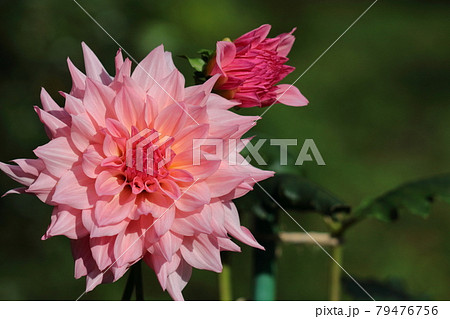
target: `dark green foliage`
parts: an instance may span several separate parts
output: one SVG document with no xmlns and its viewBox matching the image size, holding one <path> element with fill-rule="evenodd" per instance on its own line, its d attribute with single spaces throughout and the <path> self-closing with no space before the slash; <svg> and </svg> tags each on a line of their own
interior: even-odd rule
<svg viewBox="0 0 450 319">
<path fill-rule="evenodd" d="M 427 300 L 431 299 L 426 295 L 414 295 L 408 292 L 405 282 L 400 279 L 395 278 L 382 281 L 372 279 L 364 280 L 356 279 L 371 295 L 376 301 L 384 301 L 388 300 L 397 301 Z M 344 292 L 349 296 L 351 300 L 368 300 L 368 296 L 348 277 L 344 276 L 342 280 Z"/>
<path fill-rule="evenodd" d="M 397 219 L 400 211 L 406 211 L 410 213 L 424 217 L 428 216 L 430 212 L 431 203 L 437 199 L 450 203 L 450 174 L 443 174 L 412 182 L 407 183 L 384 194 L 374 199 L 366 201 L 355 211 L 355 215 L 359 217 L 371 216 L 384 221 L 391 221 Z"/>
<path fill-rule="evenodd" d="M 350 207 L 326 189 L 303 177 L 291 174 L 277 174 L 272 178 L 260 183 L 261 187 L 269 193 L 283 208 L 297 212 L 315 212 L 332 217 L 335 213 L 350 212 Z M 243 207 L 243 211 L 250 210 L 259 217 L 265 219 L 272 218 L 271 212 L 279 210 L 278 205 L 259 187 L 255 185 L 254 190 L 243 198 L 237 200 L 237 204 Z"/>
</svg>

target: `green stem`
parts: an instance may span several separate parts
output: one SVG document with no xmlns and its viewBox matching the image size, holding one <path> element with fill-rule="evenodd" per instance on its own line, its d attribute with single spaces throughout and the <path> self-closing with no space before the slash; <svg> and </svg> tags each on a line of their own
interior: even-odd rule
<svg viewBox="0 0 450 319">
<path fill-rule="evenodd" d="M 129 275 L 128 276 L 127 281 L 124 292 L 122 296 L 122 301 L 130 301 L 134 288 L 134 286 L 135 282 L 133 269 L 130 269 Z"/>
<path fill-rule="evenodd" d="M 255 222 L 255 233 L 257 241 L 265 248 L 265 252 L 256 248 L 254 251 L 253 269 L 254 273 L 254 301 L 273 301 L 276 297 L 276 250 L 277 242 L 276 237 L 278 226 L 277 211 L 271 211 L 271 215 L 264 219 L 256 217 Z"/>
<path fill-rule="evenodd" d="M 144 300 L 143 297 L 143 291 L 142 278 L 141 265 L 140 261 L 130 267 L 130 271 L 125 288 L 122 298 L 122 301 L 130 301 L 133 293 L 133 290 L 136 289 L 136 300 Z"/>
<path fill-rule="evenodd" d="M 330 273 L 330 286 L 329 297 L 330 301 L 339 301 L 341 297 L 341 278 L 342 270 L 339 265 L 342 265 L 343 259 L 343 255 L 342 246 L 343 245 L 339 244 L 332 248 L 331 255 L 335 261 L 331 260 Z"/>
<path fill-rule="evenodd" d="M 142 272 L 141 265 L 141 261 L 138 261 L 135 265 L 131 266 L 135 268 L 135 280 L 136 296 L 136 300 L 138 301 L 142 301 L 144 300 L 143 285 Z"/>
<path fill-rule="evenodd" d="M 219 296 L 221 301 L 233 301 L 232 292 L 231 269 L 230 262 L 230 256 L 229 254 L 225 252 L 222 256 L 223 269 L 221 273 L 219 275 Z"/>
</svg>

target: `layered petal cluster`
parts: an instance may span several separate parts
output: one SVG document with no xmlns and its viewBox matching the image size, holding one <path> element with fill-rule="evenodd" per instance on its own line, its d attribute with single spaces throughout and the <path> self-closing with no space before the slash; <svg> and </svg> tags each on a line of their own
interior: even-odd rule
<svg viewBox="0 0 450 319">
<path fill-rule="evenodd" d="M 231 240 L 231 236 L 250 246 L 261 248 L 247 228 L 241 226 L 238 213 L 232 200 L 247 193 L 256 182 L 271 177 L 273 173 L 257 169 L 246 163 L 239 153 L 246 141 L 240 138 L 255 124 L 258 117 L 238 115 L 228 110 L 236 104 L 211 92 L 218 75 L 201 85 L 185 88 L 184 78 L 174 65 L 170 54 L 161 46 L 154 49 L 131 73 L 131 60 L 123 59 L 120 50 L 115 59 L 116 76 L 111 77 L 91 50 L 83 43 L 86 74 L 82 73 L 68 60 L 73 86 L 70 93 L 62 93 L 65 98 L 64 108 L 58 106 L 44 89 L 40 92 L 43 109 L 34 107 L 48 134 L 50 142 L 33 150 L 38 159 L 20 159 L 14 161 L 16 165 L 0 164 L 1 170 L 24 186 L 7 193 L 32 193 L 48 204 L 54 206 L 50 225 L 43 239 L 58 235 L 70 237 L 75 264 L 75 278 L 86 276 L 86 290 L 91 291 L 97 284 L 115 281 L 121 277 L 131 265 L 142 259 L 154 270 L 162 287 L 176 300 L 184 299 L 181 292 L 191 276 L 192 267 L 221 272 L 220 251 L 240 251 L 239 247 Z M 217 145 L 197 141 L 220 141 L 221 151 L 217 151 Z"/>
<path fill-rule="evenodd" d="M 308 101 L 295 86 L 285 84 L 275 85 L 296 69 L 284 64 L 289 60 L 287 56 L 296 38 L 292 34 L 295 28 L 289 33 L 281 34 L 274 38 L 266 38 L 272 26 L 268 25 L 263 25 L 258 28 L 247 33 L 232 42 L 228 41 L 217 41 L 216 53 L 213 59 L 209 62 L 206 73 L 210 75 L 221 75 L 214 88 L 222 96 L 240 103 L 239 107 L 262 107 L 269 106 L 275 103 L 280 103 L 292 106 L 302 106 L 307 105 Z"/>
</svg>

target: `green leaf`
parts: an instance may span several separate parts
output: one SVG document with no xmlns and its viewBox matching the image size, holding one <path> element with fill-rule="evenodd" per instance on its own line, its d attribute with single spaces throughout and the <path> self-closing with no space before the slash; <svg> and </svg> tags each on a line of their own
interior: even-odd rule
<svg viewBox="0 0 450 319">
<path fill-rule="evenodd" d="M 264 192 L 267 191 L 284 209 L 300 212 L 317 212 L 322 214 L 331 216 L 337 213 L 350 211 L 350 207 L 330 192 L 317 184 L 302 177 L 292 174 L 277 174 L 276 176 L 260 183 L 263 190 L 257 185 L 254 186 L 254 191 L 235 202 L 245 210 L 250 210 L 261 219 L 271 219 L 273 215 L 271 212 L 277 211 L 281 208 Z"/>
<path fill-rule="evenodd" d="M 190 58 L 184 55 L 183 55 L 179 57 L 181 57 L 186 59 L 194 70 L 198 72 L 202 72 L 204 67 L 206 63 L 202 58 Z"/>
<path fill-rule="evenodd" d="M 360 217 L 369 216 L 385 221 L 391 221 L 398 218 L 399 211 L 406 211 L 419 216 L 425 217 L 429 216 L 431 204 L 435 199 L 440 199 L 450 204 L 450 174 L 445 174 L 407 183 L 380 196 L 374 199 L 364 201 L 355 211 L 355 215 Z"/>
<path fill-rule="evenodd" d="M 382 300 L 407 301 L 412 300 L 430 300 L 429 296 L 423 293 L 417 295 L 413 295 L 408 291 L 404 280 L 396 278 L 391 278 L 382 281 L 373 279 L 364 280 L 357 277 L 357 281 L 364 289 L 369 292 L 372 297 L 377 301 Z M 369 299 L 366 293 L 359 287 L 348 277 L 343 277 L 342 281 L 343 283 L 343 289 L 347 296 L 351 297 L 351 299 L 360 301 Z"/>
</svg>

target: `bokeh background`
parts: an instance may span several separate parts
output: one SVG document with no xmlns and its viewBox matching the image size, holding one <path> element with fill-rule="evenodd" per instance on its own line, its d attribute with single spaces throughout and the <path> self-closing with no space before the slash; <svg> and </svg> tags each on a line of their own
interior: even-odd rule
<svg viewBox="0 0 450 319">
<path fill-rule="evenodd" d="M 310 105 L 300 109 L 282 106 L 272 107 L 251 134 L 275 138 L 299 138 L 299 146 L 289 149 L 296 157 L 305 138 L 313 138 L 327 165 L 321 166 L 307 162 L 299 169 L 312 180 L 328 188 L 352 205 L 357 206 L 362 199 L 375 196 L 404 182 L 449 171 L 450 156 L 449 59 L 450 54 L 448 13 L 450 6 L 446 1 L 394 1 L 380 0 L 331 50 L 298 81 L 297 85 L 310 101 Z M 161 42 L 175 55 L 194 55 L 199 48 L 213 49 L 216 41 L 226 36 L 234 38 L 264 23 L 273 25 L 272 36 L 298 27 L 289 63 L 297 68 L 283 83 L 291 83 L 370 5 L 371 1 L 284 1 L 259 0 L 195 1 L 171 0 L 160 1 L 79 0 L 80 4 L 138 61 Z M 82 69 L 81 41 L 86 41 L 111 73 L 117 46 L 72 0 L 0 1 L 0 161 L 33 157 L 32 149 L 48 141 L 32 105 L 40 105 L 39 88 L 44 87 L 61 105 L 63 100 L 58 91 L 70 91 L 71 83 L 65 60 L 68 56 Z M 406 215 L 393 224 L 367 220 L 350 231 L 346 239 L 344 268 L 358 280 L 374 283 L 386 283 L 398 289 L 397 299 L 410 298 L 437 300 L 450 299 L 450 207 L 437 203 L 428 219 Z M 33 196 L 7 196 L 0 200 L 0 300 L 21 300 L 76 299 L 84 290 L 84 280 L 73 279 L 73 265 L 68 238 L 58 237 L 45 241 L 40 240 L 50 220 L 51 209 Z M 318 247 L 282 245 L 278 264 L 277 299 L 282 300 L 327 300 L 329 259 Z M 232 255 L 234 297 L 251 298 L 251 249 L 243 247 L 243 253 Z M 218 300 L 217 274 L 205 271 L 195 271 L 184 293 L 187 300 Z M 83 299 L 119 300 L 127 278 L 123 278 L 115 283 L 99 287 Z M 144 268 L 145 298 L 149 300 L 169 300 L 168 294 L 162 291 L 151 269 Z M 295 216 L 307 230 L 321 230 L 321 224 L 313 215 Z M 0 193 L 16 187 L 16 183 L 0 173 Z M 175 63 L 186 76 L 188 84 L 193 82 L 186 61 L 175 57 Z M 296 224 L 283 218 L 282 229 L 296 231 Z M 244 214 L 244 223 L 251 227 L 251 220 Z M 250 110 L 243 113 L 261 114 L 262 110 Z M 345 299 L 358 298 L 347 291 Z"/>
</svg>

